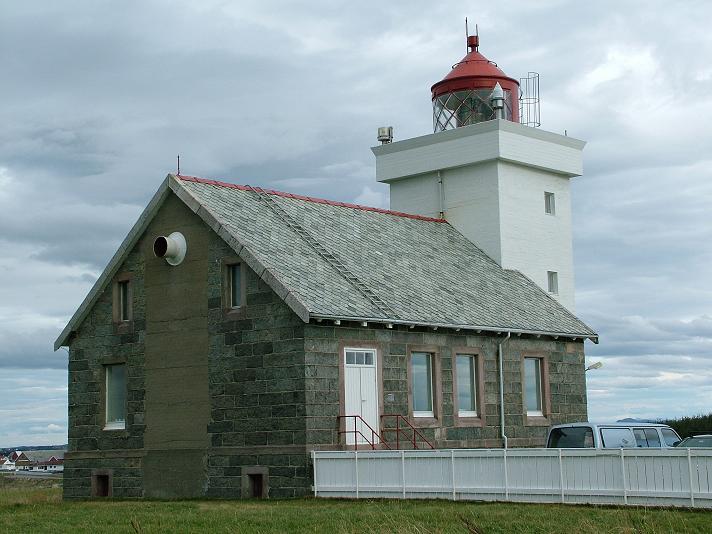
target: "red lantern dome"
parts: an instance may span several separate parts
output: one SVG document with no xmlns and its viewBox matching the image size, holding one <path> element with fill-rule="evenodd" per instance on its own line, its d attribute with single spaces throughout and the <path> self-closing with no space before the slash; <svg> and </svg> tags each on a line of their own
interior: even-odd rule
<svg viewBox="0 0 712 534">
<path fill-rule="evenodd" d="M 500 117 L 515 122 L 519 122 L 519 82 L 507 76 L 494 62 L 490 61 L 478 51 L 479 41 L 478 36 L 468 36 L 467 41 L 469 52 L 443 79 L 432 86 L 433 115 L 434 131 L 436 132 L 490 120 L 498 117 L 497 110 L 501 97 L 493 93 L 498 83 L 503 93 L 503 108 Z"/>
</svg>

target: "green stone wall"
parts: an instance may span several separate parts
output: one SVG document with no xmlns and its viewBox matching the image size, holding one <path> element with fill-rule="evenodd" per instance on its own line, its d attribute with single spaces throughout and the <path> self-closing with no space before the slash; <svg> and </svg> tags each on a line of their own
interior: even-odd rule
<svg viewBox="0 0 712 534">
<path fill-rule="evenodd" d="M 114 468 L 117 479 L 124 480 L 114 491 L 115 497 L 139 497 L 143 494 L 140 459 L 104 458 L 105 451 L 124 450 L 138 450 L 143 448 L 145 425 L 145 373 L 144 369 L 145 333 L 144 263 L 140 250 L 136 249 L 130 253 L 120 271 L 132 272 L 133 308 L 133 332 L 117 334 L 112 317 L 113 301 L 112 286 L 106 288 L 70 343 L 68 383 L 68 427 L 69 445 L 64 467 L 64 498 L 88 498 L 91 494 L 91 469 Z M 126 431 L 103 431 L 104 421 L 102 398 L 104 375 L 103 364 L 124 361 L 128 365 Z"/>
<path fill-rule="evenodd" d="M 500 447 L 497 345 L 501 337 L 438 332 L 397 327 L 389 330 L 379 326 L 357 327 L 311 324 L 305 327 L 307 424 L 307 442 L 317 447 L 344 442 L 335 419 L 340 412 L 341 388 L 339 373 L 340 350 L 347 345 L 376 348 L 382 361 L 382 392 L 379 399 L 382 413 L 397 413 L 408 417 L 408 347 L 431 347 L 440 355 L 440 373 L 434 377 L 440 384 L 442 395 L 442 408 L 436 427 L 419 430 L 438 447 Z M 504 363 L 506 432 L 511 446 L 543 446 L 549 424 L 587 420 L 583 343 L 513 337 L 504 347 Z M 454 416 L 452 368 L 453 347 L 477 347 L 484 358 L 484 426 L 458 426 Z M 551 409 L 546 421 L 526 422 L 522 388 L 522 357 L 524 353 L 545 355 L 548 359 Z M 393 435 L 384 438 L 393 441 Z"/>
<path fill-rule="evenodd" d="M 70 343 L 69 376 L 69 449 L 65 465 L 65 499 L 90 497 L 92 470 L 112 471 L 114 497 L 153 497 L 164 498 L 208 496 L 236 498 L 247 496 L 244 472 L 265 467 L 271 497 L 307 494 L 309 488 L 306 443 L 303 323 L 251 269 L 245 268 L 246 305 L 238 315 L 225 313 L 222 298 L 222 271 L 226 259 L 237 259 L 231 249 L 174 196 L 170 195 L 119 271 L 132 274 L 133 329 L 130 334 L 116 334 L 112 316 L 112 286 L 107 287 Z M 126 431 L 105 431 L 102 407 L 103 364 L 124 361 L 128 364 L 128 394 Z M 151 254 L 154 237 L 179 230 L 186 236 L 189 251 L 184 263 L 173 268 Z"/>
<path fill-rule="evenodd" d="M 227 260 L 236 259 L 232 250 L 214 233 L 210 248 L 208 299 L 208 327 L 210 339 L 210 375 L 211 421 L 208 428 L 212 447 L 209 462 L 209 481 L 208 496 L 236 498 L 245 495 L 243 470 L 255 467 L 268 467 L 270 497 L 284 497 L 302 495 L 308 492 L 305 415 L 304 323 L 250 268 L 245 268 L 246 305 L 243 312 L 229 314 L 222 308 L 222 271 Z"/>
</svg>

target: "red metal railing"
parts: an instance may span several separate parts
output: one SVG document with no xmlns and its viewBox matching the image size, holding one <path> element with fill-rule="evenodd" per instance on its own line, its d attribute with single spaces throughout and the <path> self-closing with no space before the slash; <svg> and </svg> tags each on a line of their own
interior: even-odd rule
<svg viewBox="0 0 712 534">
<path fill-rule="evenodd" d="M 419 449 L 417 437 L 431 449 L 435 449 L 432 443 L 419 431 L 413 426 L 407 418 L 400 414 L 384 414 L 380 416 L 382 433 L 384 435 L 388 432 L 395 432 L 396 445 L 396 449 L 400 449 L 400 436 L 402 432 L 409 434 L 407 441 L 412 445 L 414 449 Z M 385 428 L 385 418 L 395 418 L 395 428 Z M 406 425 L 401 425 L 402 420 Z"/>
<path fill-rule="evenodd" d="M 376 445 L 379 443 L 389 450 L 391 448 L 388 443 L 384 441 L 378 433 L 359 415 L 339 415 L 336 419 L 340 422 L 344 419 L 344 429 L 338 431 L 339 435 L 344 434 L 344 435 L 353 434 L 354 436 L 354 446 L 356 449 L 359 444 L 358 436 L 361 436 L 366 443 L 373 449 L 376 449 Z M 360 431 L 357 425 L 359 421 L 366 427 L 366 432 L 370 432 L 370 439 Z M 349 430 L 349 420 L 353 420 L 353 430 Z"/>
</svg>

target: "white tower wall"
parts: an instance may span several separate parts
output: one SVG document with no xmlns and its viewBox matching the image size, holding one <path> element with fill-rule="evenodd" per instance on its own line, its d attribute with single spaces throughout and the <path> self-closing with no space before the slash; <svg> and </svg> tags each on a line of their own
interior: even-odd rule
<svg viewBox="0 0 712 534">
<path fill-rule="evenodd" d="M 390 184 L 391 209 L 434 217 L 443 216 L 466 237 L 476 244 L 504 268 L 520 270 L 546 291 L 548 287 L 548 270 L 558 274 L 558 294 L 552 295 L 574 312 L 574 286 L 569 178 L 581 174 L 583 141 L 538 130 L 503 120 L 495 120 L 487 122 L 381 146 L 375 148 L 378 180 Z M 544 192 L 555 193 L 555 215 L 545 214 Z"/>
<path fill-rule="evenodd" d="M 502 258 L 500 264 L 506 268 L 519 270 L 544 289 L 548 289 L 547 271 L 555 271 L 558 277 L 558 300 L 572 312 L 575 307 L 571 218 L 569 178 L 548 172 L 507 163 L 499 163 L 501 252 Z M 555 215 L 545 213 L 544 192 L 555 193 Z"/>
</svg>

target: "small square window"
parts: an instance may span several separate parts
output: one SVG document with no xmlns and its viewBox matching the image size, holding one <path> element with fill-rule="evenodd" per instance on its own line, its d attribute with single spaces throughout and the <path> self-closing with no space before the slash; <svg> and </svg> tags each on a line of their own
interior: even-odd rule
<svg viewBox="0 0 712 534">
<path fill-rule="evenodd" d="M 264 489 L 263 474 L 259 473 L 255 473 L 253 474 L 248 474 L 249 494 L 251 498 L 257 498 L 259 499 L 264 498 L 263 489 Z"/>
<path fill-rule="evenodd" d="M 126 410 L 126 364 L 105 365 L 106 384 L 105 395 L 105 403 L 106 421 L 105 430 L 119 430 L 125 428 Z"/>
<path fill-rule="evenodd" d="M 242 267 L 240 263 L 228 265 L 228 284 L 229 288 L 228 293 L 229 301 L 229 308 L 239 308 L 242 304 L 243 293 L 242 289 Z"/>
<path fill-rule="evenodd" d="M 555 207 L 555 194 L 551 192 L 544 192 L 545 206 L 545 214 L 555 215 L 556 208 Z"/>
<path fill-rule="evenodd" d="M 110 475 L 106 474 L 92 474 L 91 487 L 91 491 L 92 497 L 110 497 L 112 492 L 111 491 L 111 479 Z"/>
<path fill-rule="evenodd" d="M 558 294 L 558 273 L 553 271 L 548 271 L 547 274 L 548 288 L 548 292 L 552 294 Z"/>
</svg>

